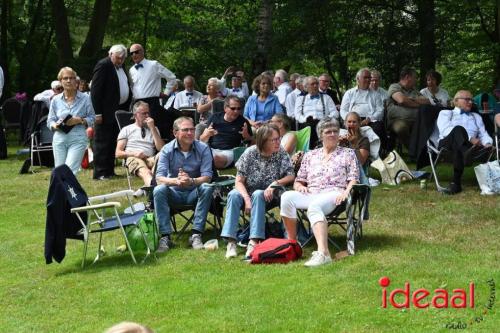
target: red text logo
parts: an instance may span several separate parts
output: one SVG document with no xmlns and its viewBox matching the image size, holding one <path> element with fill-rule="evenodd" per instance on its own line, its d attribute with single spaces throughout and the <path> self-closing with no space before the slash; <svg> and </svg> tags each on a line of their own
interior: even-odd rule
<svg viewBox="0 0 500 333">
<path fill-rule="evenodd" d="M 409 282 L 406 281 L 403 288 L 396 288 L 391 291 L 386 290 L 390 283 L 390 279 L 387 277 L 381 277 L 379 280 L 379 284 L 382 288 L 382 308 L 387 308 L 388 301 L 395 308 L 409 308 L 411 303 L 415 308 L 426 308 L 430 307 L 439 308 L 474 308 L 475 286 L 473 282 L 469 283 L 468 289 L 453 289 L 451 293 L 448 290 L 441 288 L 436 289 L 432 292 L 424 288 L 420 288 L 412 290 Z M 395 301 L 397 297 L 400 302 Z"/>
</svg>

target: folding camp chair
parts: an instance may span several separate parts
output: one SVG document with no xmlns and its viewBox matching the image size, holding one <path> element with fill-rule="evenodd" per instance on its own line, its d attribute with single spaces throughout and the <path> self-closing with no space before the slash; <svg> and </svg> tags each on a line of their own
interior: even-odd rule
<svg viewBox="0 0 500 333">
<path fill-rule="evenodd" d="M 4 101 L 1 108 L 2 114 L 2 120 L 5 131 L 12 129 L 12 130 L 16 130 L 21 128 L 21 111 L 22 105 L 14 96 Z"/>
<path fill-rule="evenodd" d="M 311 128 L 312 127 L 308 126 L 300 130 L 295 132 L 295 134 L 297 138 L 296 150 L 299 151 L 306 152 L 309 150 L 309 146 L 311 133 Z"/>
<path fill-rule="evenodd" d="M 42 166 L 53 167 L 54 165 L 52 142 L 53 136 L 53 132 L 47 126 L 47 116 L 43 116 L 39 121 L 35 129 L 31 134 L 30 147 L 30 156 L 29 167 L 33 173 L 34 171 L 33 166 Z M 28 169 L 23 171 L 28 172 Z"/>
<path fill-rule="evenodd" d="M 347 250 L 350 255 L 354 255 L 356 251 L 356 245 L 359 239 L 361 239 L 363 234 L 363 223 L 365 219 L 370 190 L 369 186 L 365 184 L 358 184 L 353 186 L 349 195 L 345 202 L 335 208 L 333 212 L 326 216 L 328 226 L 332 225 L 336 225 L 346 232 L 346 244 Z M 301 246 L 305 247 L 314 237 L 312 229 L 307 219 L 306 211 L 302 210 L 298 210 L 297 229 L 298 240 Z M 333 245 L 337 250 L 341 251 L 341 246 L 330 237 L 328 237 L 329 243 Z"/>
<path fill-rule="evenodd" d="M 500 163 L 500 156 L 499 158 L 500 150 L 499 144 L 500 138 L 499 140 L 500 134 L 500 127 L 495 122 L 495 131 L 494 136 L 495 134 L 495 145 L 497 161 L 499 161 Z"/>
<path fill-rule="evenodd" d="M 116 119 L 119 130 L 120 130 L 124 127 L 133 123 L 134 123 L 133 117 L 133 113 L 130 111 L 121 110 L 117 110 L 115 113 L 115 119 Z M 125 168 L 126 172 L 127 179 L 128 185 L 129 190 L 132 190 L 131 181 L 131 176 L 129 172 L 128 168 L 126 165 L 126 159 L 124 159 L 122 165 Z"/>
</svg>

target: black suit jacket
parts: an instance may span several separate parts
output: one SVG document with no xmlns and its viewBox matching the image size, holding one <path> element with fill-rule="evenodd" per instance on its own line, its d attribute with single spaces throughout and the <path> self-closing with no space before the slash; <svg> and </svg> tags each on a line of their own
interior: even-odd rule
<svg viewBox="0 0 500 333">
<path fill-rule="evenodd" d="M 94 109 L 96 115 L 102 114 L 103 124 L 112 124 L 116 121 L 114 115 L 115 111 L 119 109 L 120 103 L 119 105 L 120 96 L 118 76 L 116 72 L 115 67 L 110 58 L 108 57 L 100 60 L 96 65 L 93 72 L 93 76 L 91 84 L 91 98 Z M 126 103 L 130 103 L 131 97 L 130 85 L 129 87 L 129 97 Z M 123 66 L 123 69 L 127 74 L 127 70 Z"/>
</svg>

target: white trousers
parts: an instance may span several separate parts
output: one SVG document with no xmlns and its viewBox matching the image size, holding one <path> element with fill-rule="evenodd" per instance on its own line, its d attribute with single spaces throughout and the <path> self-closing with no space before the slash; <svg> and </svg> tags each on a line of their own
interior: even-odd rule
<svg viewBox="0 0 500 333">
<path fill-rule="evenodd" d="M 281 197 L 281 206 L 280 215 L 286 217 L 296 219 L 297 217 L 297 209 L 307 209 L 307 216 L 311 226 L 318 222 L 325 221 L 326 217 L 325 216 L 331 213 L 336 207 L 335 200 L 341 193 L 337 191 L 333 191 L 315 194 L 306 194 L 296 191 L 286 191 Z"/>
</svg>

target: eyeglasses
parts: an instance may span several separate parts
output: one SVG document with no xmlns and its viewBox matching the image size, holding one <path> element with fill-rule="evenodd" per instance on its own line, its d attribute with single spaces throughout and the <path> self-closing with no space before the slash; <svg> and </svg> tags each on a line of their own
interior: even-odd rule
<svg viewBox="0 0 500 333">
<path fill-rule="evenodd" d="M 151 113 L 149 112 L 137 112 L 141 115 L 148 115 Z"/>
<path fill-rule="evenodd" d="M 239 107 L 229 107 L 229 109 L 231 109 L 233 111 L 239 111 L 243 108 Z"/>
<path fill-rule="evenodd" d="M 457 99 L 462 99 L 466 101 L 467 102 L 472 102 L 473 100 L 472 98 L 466 97 L 457 97 Z"/>
<path fill-rule="evenodd" d="M 131 54 L 129 55 L 140 54 L 141 52 L 141 50 L 134 50 L 136 51 L 132 51 L 128 52 Z"/>
<path fill-rule="evenodd" d="M 141 135 L 143 139 L 144 139 L 146 135 L 146 131 L 144 127 L 141 127 Z"/>
<path fill-rule="evenodd" d="M 63 87 L 56 87 L 55 90 L 63 90 Z"/>
<path fill-rule="evenodd" d="M 272 143 L 276 143 L 280 142 L 280 137 L 275 137 L 277 138 L 272 138 L 267 140 L 270 141 Z"/>
<path fill-rule="evenodd" d="M 337 130 L 327 130 L 323 132 L 323 135 L 332 135 L 337 134 L 340 132 Z"/>
<path fill-rule="evenodd" d="M 195 128 L 181 128 L 183 129 L 180 129 L 178 130 L 185 133 L 190 132 L 195 132 Z"/>
<path fill-rule="evenodd" d="M 74 76 L 70 76 L 72 77 L 62 77 L 61 80 L 66 80 L 64 81 L 69 80 L 74 80 L 77 78 Z"/>
</svg>

